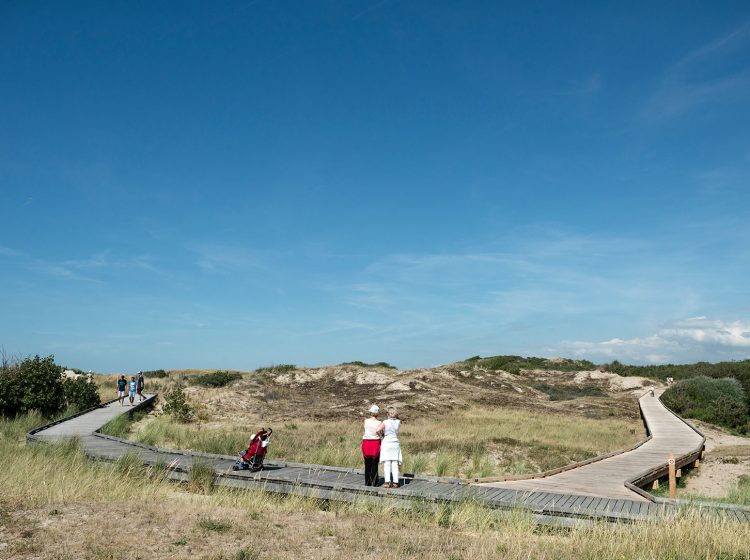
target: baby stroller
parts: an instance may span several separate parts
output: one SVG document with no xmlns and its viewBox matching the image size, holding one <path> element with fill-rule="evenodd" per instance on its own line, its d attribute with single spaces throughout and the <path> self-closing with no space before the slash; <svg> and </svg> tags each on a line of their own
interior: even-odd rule
<svg viewBox="0 0 750 560">
<path fill-rule="evenodd" d="M 269 445 L 272 432 L 271 428 L 263 428 L 251 438 L 247 449 L 240 453 L 240 457 L 236 461 L 232 468 L 234 471 L 243 470 L 251 470 L 253 473 L 262 469 L 265 456 Z"/>
</svg>

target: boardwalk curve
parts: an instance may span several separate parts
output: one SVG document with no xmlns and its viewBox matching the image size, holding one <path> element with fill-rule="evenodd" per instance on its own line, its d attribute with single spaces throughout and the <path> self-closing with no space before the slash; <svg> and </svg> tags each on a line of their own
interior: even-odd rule
<svg viewBox="0 0 750 560">
<path fill-rule="evenodd" d="M 657 391 L 652 395 L 650 391 L 639 398 L 639 405 L 649 437 L 630 450 L 568 470 L 544 477 L 524 480 L 511 480 L 488 483 L 487 486 L 533 491 L 564 492 L 582 495 L 642 501 L 653 501 L 643 492 L 639 492 L 637 488 L 663 476 L 666 471 L 668 456 L 671 452 L 676 459 L 678 468 L 692 464 L 699 458 L 704 447 L 705 439 L 698 431 L 664 406 L 659 397 L 661 392 Z"/>
<path fill-rule="evenodd" d="M 700 435 L 661 405 L 657 396 L 640 402 L 647 428 L 653 435 L 637 449 L 646 448 L 625 472 L 619 462 L 606 459 L 594 462 L 604 489 L 598 494 L 581 488 L 575 480 L 567 487 L 559 477 L 587 468 L 583 467 L 543 479 L 475 485 L 456 479 L 410 475 L 398 491 L 364 486 L 362 470 L 268 460 L 262 472 L 231 471 L 235 457 L 158 448 L 102 434 L 97 431 L 105 424 L 119 415 L 151 406 L 156 396 L 149 394 L 144 402 L 132 407 L 122 407 L 115 401 L 34 430 L 26 436 L 30 444 L 41 444 L 71 437 L 78 437 L 84 452 L 93 459 L 114 461 L 128 454 L 137 456 L 147 465 L 169 465 L 169 478 L 186 481 L 194 462 L 211 465 L 216 472 L 216 484 L 245 489 L 259 488 L 271 492 L 345 501 L 390 499 L 406 505 L 414 500 L 425 503 L 455 503 L 474 501 L 489 507 L 505 510 L 518 508 L 529 511 L 538 522 L 568 525 L 596 520 L 633 522 L 638 520 L 673 516 L 681 506 L 665 500 L 658 503 L 638 493 L 623 488 L 626 481 L 622 474 L 633 477 L 629 483 L 657 475 L 660 463 L 665 461 L 665 446 L 680 440 L 680 447 L 670 449 L 675 455 L 695 444 L 694 435 Z M 738 506 L 718 507 L 697 507 L 702 515 L 717 515 L 750 523 L 750 509 Z M 676 419 L 692 432 L 692 437 L 664 414 Z M 606 471 L 612 480 L 604 480 Z"/>
</svg>

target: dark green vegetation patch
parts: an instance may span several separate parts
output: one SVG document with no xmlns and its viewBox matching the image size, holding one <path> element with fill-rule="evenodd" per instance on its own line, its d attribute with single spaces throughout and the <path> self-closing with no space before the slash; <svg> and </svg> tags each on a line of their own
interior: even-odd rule
<svg viewBox="0 0 750 560">
<path fill-rule="evenodd" d="M 214 388 L 226 386 L 234 381 L 242 379 L 241 373 L 222 371 L 212 373 L 193 376 L 189 379 L 191 384 L 206 387 L 210 387 Z"/>
<path fill-rule="evenodd" d="M 162 369 L 157 369 L 159 370 L 154 370 L 144 371 L 142 372 L 146 378 L 164 378 L 168 377 L 168 373 L 164 370 Z"/>
<path fill-rule="evenodd" d="M 77 379 L 66 379 L 63 383 L 63 388 L 66 405 L 77 411 L 84 410 L 99 406 L 101 403 L 99 392 L 95 384 L 87 382 L 86 378 L 79 378 Z"/>
<path fill-rule="evenodd" d="M 177 421 L 183 423 L 191 422 L 194 418 L 194 410 L 181 386 L 178 384 L 166 394 L 163 408 L 163 412 L 170 415 Z"/>
<path fill-rule="evenodd" d="M 85 379 L 63 380 L 61 376 L 63 368 L 54 362 L 54 355 L 43 358 L 37 355 L 18 362 L 4 360 L 0 366 L 0 416 L 12 417 L 38 410 L 45 417 L 50 418 L 65 410 L 72 413 L 101 404 L 95 385 L 87 383 Z"/>
<path fill-rule="evenodd" d="M 692 418 L 724 426 L 744 433 L 748 431 L 748 409 L 745 392 L 739 382 L 733 378 L 720 378 L 716 379 L 702 376 L 681 380 L 665 391 L 662 396 L 663 403 L 681 416 Z"/>
<path fill-rule="evenodd" d="M 615 361 L 604 366 L 605 370 L 624 376 L 641 376 L 664 381 L 667 377 L 671 377 L 676 381 L 685 380 L 697 377 L 705 377 L 715 379 L 733 378 L 738 381 L 744 391 L 744 400 L 746 407 L 750 409 L 750 359 L 745 360 L 714 363 L 698 362 L 693 364 L 679 365 L 672 364 L 640 366 L 628 365 Z M 745 423 L 750 422 L 750 416 L 746 416 Z"/>
<path fill-rule="evenodd" d="M 257 373 L 266 373 L 275 374 L 286 373 L 297 369 L 296 365 L 292 364 L 280 364 L 257 368 L 255 371 Z"/>
<path fill-rule="evenodd" d="M 374 363 L 367 363 L 360 361 L 353 361 L 351 362 L 345 362 L 338 365 L 343 366 L 356 366 L 370 368 L 378 367 L 383 368 L 393 369 L 397 369 L 397 367 L 389 364 L 389 363 L 383 361 Z"/>
<path fill-rule="evenodd" d="M 545 383 L 533 384 L 532 387 L 547 394 L 552 401 L 559 401 L 570 400 L 582 397 L 607 397 L 606 393 L 597 387 L 589 386 L 563 385 L 552 385 Z"/>
<path fill-rule="evenodd" d="M 562 358 L 558 359 L 550 359 L 535 357 L 524 357 L 513 355 L 503 355 L 483 358 L 478 356 L 474 356 L 462 362 L 468 366 L 491 370 L 502 370 L 514 374 L 520 374 L 521 370 L 526 369 L 554 370 L 555 371 L 586 371 L 595 369 L 596 365 L 587 360 L 575 360 Z"/>
</svg>

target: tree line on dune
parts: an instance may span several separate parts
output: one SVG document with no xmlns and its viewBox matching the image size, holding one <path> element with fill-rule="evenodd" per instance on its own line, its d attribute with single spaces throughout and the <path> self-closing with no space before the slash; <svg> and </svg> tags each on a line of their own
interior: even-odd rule
<svg viewBox="0 0 750 560">
<path fill-rule="evenodd" d="M 703 362 L 688 364 L 647 365 L 643 366 L 627 365 L 614 361 L 604 366 L 604 370 L 624 376 L 639 376 L 663 380 L 671 378 L 676 381 L 662 396 L 662 401 L 678 414 L 726 427 L 743 434 L 750 433 L 750 359 L 738 361 L 728 361 L 715 363 Z"/>
</svg>

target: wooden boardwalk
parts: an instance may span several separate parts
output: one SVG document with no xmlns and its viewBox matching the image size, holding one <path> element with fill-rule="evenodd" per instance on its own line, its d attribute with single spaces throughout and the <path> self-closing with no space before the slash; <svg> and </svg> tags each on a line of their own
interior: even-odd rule
<svg viewBox="0 0 750 560">
<path fill-rule="evenodd" d="M 115 461 L 128 454 L 136 456 L 146 464 L 168 466 L 171 478 L 185 481 L 194 462 L 209 465 L 216 471 L 216 484 L 246 489 L 259 488 L 265 491 L 347 501 L 392 499 L 405 506 L 416 500 L 427 504 L 456 503 L 472 501 L 503 510 L 519 508 L 528 511 L 539 522 L 570 525 L 594 519 L 627 522 L 675 515 L 681 506 L 664 500 L 657 502 L 624 488 L 625 481 L 643 474 L 638 469 L 655 473 L 666 460 L 667 452 L 681 453 L 698 442 L 702 446 L 702 438 L 680 420 L 672 422 L 673 415 L 662 406 L 658 398 L 641 399 L 642 411 L 653 437 L 636 450 L 619 456 L 623 458 L 637 451 L 637 459 L 619 460 L 607 459 L 544 479 L 477 485 L 454 479 L 420 476 L 408 477 L 398 490 L 364 486 L 362 470 L 268 460 L 262 472 L 232 471 L 235 457 L 162 449 L 100 434 L 96 431 L 109 421 L 123 413 L 150 406 L 156 395 L 148 395 L 147 401 L 134 407 L 121 407 L 116 401 L 30 432 L 27 437 L 30 443 L 53 442 L 63 438 L 78 437 L 86 454 L 93 459 Z M 699 507 L 700 514 L 725 516 L 736 521 L 750 522 L 750 508 L 732 507 Z M 678 423 L 687 428 L 693 435 L 688 434 Z M 576 475 L 577 470 L 589 475 Z"/>
<path fill-rule="evenodd" d="M 487 484 L 493 487 L 532 491 L 573 493 L 581 495 L 642 501 L 648 501 L 648 498 L 627 487 L 626 482 L 637 479 L 641 475 L 666 465 L 670 452 L 678 459 L 678 468 L 695 462 L 696 454 L 702 450 L 704 442 L 703 436 L 664 406 L 659 399 L 659 390 L 653 397 L 650 392 L 638 399 L 641 411 L 651 436 L 647 441 L 630 451 L 610 457 L 570 470 L 542 478 L 499 482 Z M 659 476 L 654 476 L 649 482 Z"/>
</svg>

